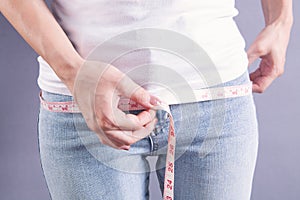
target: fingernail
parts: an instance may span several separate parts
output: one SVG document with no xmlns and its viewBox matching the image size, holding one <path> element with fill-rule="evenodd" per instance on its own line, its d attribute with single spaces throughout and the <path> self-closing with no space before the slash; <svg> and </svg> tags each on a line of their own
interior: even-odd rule
<svg viewBox="0 0 300 200">
<path fill-rule="evenodd" d="M 128 151 L 130 148 L 130 146 L 123 145 L 125 146 L 120 147 L 120 149 Z"/>
<path fill-rule="evenodd" d="M 150 101 L 151 105 L 156 106 L 161 104 L 161 101 L 157 98 L 153 96 L 152 95 Z"/>
</svg>

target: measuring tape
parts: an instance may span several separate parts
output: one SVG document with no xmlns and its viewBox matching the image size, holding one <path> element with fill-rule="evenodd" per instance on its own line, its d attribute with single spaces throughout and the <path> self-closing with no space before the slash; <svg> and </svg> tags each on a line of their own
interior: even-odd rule
<svg viewBox="0 0 300 200">
<path fill-rule="evenodd" d="M 168 137 L 168 144 L 166 157 L 165 174 L 164 185 L 163 200 L 174 200 L 174 185 L 175 149 L 176 142 L 174 124 L 173 118 L 170 111 L 169 106 L 173 104 L 179 104 L 174 99 L 165 103 L 164 101 L 159 105 L 152 109 L 159 110 L 164 110 L 168 112 L 170 121 Z M 252 81 L 247 84 L 235 86 L 217 87 L 213 88 L 205 89 L 194 90 L 195 100 L 196 98 L 197 102 L 202 101 L 214 100 L 218 99 L 240 97 L 250 95 L 252 92 Z M 40 92 L 40 98 L 41 106 L 45 109 L 52 112 L 73 113 L 80 113 L 80 110 L 78 106 L 74 101 L 64 102 L 48 102 L 44 100 Z M 128 99 L 120 99 L 118 106 L 121 110 L 125 111 L 132 110 L 141 110 L 145 109 L 145 108 L 133 101 Z M 183 103 L 192 103 L 190 102 L 180 102 Z"/>
</svg>

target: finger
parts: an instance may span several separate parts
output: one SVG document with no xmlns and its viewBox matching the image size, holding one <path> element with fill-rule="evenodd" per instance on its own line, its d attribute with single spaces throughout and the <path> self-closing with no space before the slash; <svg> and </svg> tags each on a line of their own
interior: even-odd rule
<svg viewBox="0 0 300 200">
<path fill-rule="evenodd" d="M 126 145 L 123 144 L 115 140 L 109 139 L 107 138 L 105 134 L 101 133 L 101 134 L 102 135 L 98 134 L 97 135 L 101 143 L 105 145 L 109 146 L 116 149 L 129 150 L 130 146 Z"/>
<path fill-rule="evenodd" d="M 269 75 L 263 75 L 258 71 L 260 70 L 256 70 L 256 71 L 250 74 L 250 79 L 252 80 L 253 84 L 252 88 L 253 92 L 260 93 L 264 92 L 271 84 L 273 82 L 274 78 L 273 76 Z"/>
<path fill-rule="evenodd" d="M 109 128 L 114 129 L 118 129 L 126 131 L 132 131 L 140 129 L 143 126 L 150 122 L 155 118 L 156 112 L 157 111 L 151 110 L 143 111 L 137 115 L 131 114 L 127 114 L 125 113 L 121 110 L 117 108 L 116 108 L 113 113 L 111 121 L 113 126 L 111 127 L 107 127 L 106 131 L 107 130 L 109 130 Z"/>
<path fill-rule="evenodd" d="M 270 86 L 274 79 L 273 78 L 268 76 L 269 77 L 262 77 L 256 78 L 258 79 L 254 82 L 253 87 L 253 92 L 260 93 L 262 93 Z"/>
<path fill-rule="evenodd" d="M 116 143 L 120 146 L 129 146 L 134 143 L 138 141 L 143 138 L 135 137 L 132 136 L 133 132 L 131 131 L 115 130 L 111 130 L 113 131 L 106 131 L 105 133 L 108 139 Z"/>
<path fill-rule="evenodd" d="M 145 138 L 147 136 L 154 130 L 155 126 L 157 123 L 158 119 L 156 118 L 153 119 L 153 120 L 141 129 L 134 131 L 133 132 L 133 137 L 141 138 Z"/>
<path fill-rule="evenodd" d="M 261 76 L 262 76 L 262 74 L 260 68 L 257 68 L 254 72 L 250 73 L 250 79 L 253 83 L 255 80 L 255 79 Z"/>
<path fill-rule="evenodd" d="M 138 114 L 137 116 L 143 126 L 149 123 L 154 119 L 156 115 L 156 111 L 152 109 L 146 111 L 144 111 Z"/>
<path fill-rule="evenodd" d="M 125 150 L 129 150 L 130 148 L 130 144 L 126 144 L 122 141 L 113 137 L 109 137 L 108 139 L 114 146 L 113 148 Z M 115 132 L 118 133 L 115 135 L 119 135 L 123 133 L 119 133 Z M 120 132 L 122 132 L 121 130 Z"/>
<path fill-rule="evenodd" d="M 143 127 L 140 129 L 132 132 L 132 131 L 115 130 L 111 131 L 106 131 L 106 135 L 109 140 L 114 141 L 120 146 L 129 146 L 144 138 L 150 134 L 153 130 L 157 122 L 157 118 L 155 118 Z"/>
<path fill-rule="evenodd" d="M 96 109 L 97 122 L 101 128 L 105 131 L 112 130 L 122 130 L 129 131 L 136 130 L 142 127 L 143 125 L 140 121 L 140 119 L 135 115 L 131 114 L 127 114 L 115 106 L 111 104 L 113 100 L 109 101 L 102 101 L 101 104 L 101 108 Z"/>
<path fill-rule="evenodd" d="M 127 97 L 129 98 L 137 103 L 141 105 L 147 109 L 149 109 L 153 107 L 161 104 L 161 100 L 159 98 L 152 95 L 147 91 L 144 88 L 140 87 L 139 87 L 129 96 Z"/>
<path fill-rule="evenodd" d="M 116 142 L 118 141 L 110 140 L 108 145 L 107 143 L 106 145 L 119 150 L 124 150 L 128 151 L 130 149 L 130 145 L 124 145 L 120 143 Z"/>
<path fill-rule="evenodd" d="M 160 101 L 160 99 L 151 95 L 145 89 L 138 85 L 127 76 L 124 76 L 120 82 L 118 84 L 117 89 L 123 96 L 128 98 L 134 101 L 139 104 L 148 109 L 153 107 L 154 106 L 158 105 L 158 104 Z"/>
<path fill-rule="evenodd" d="M 247 52 L 248 61 L 248 65 L 249 67 L 252 63 L 253 64 L 254 61 L 258 59 L 261 55 L 259 54 L 256 46 L 255 44 L 256 43 L 252 44 L 249 48 Z"/>
<path fill-rule="evenodd" d="M 120 130 L 128 131 L 132 131 L 140 129 L 143 125 L 137 115 L 131 114 L 127 114 L 125 113 L 121 110 L 117 108 L 117 109 L 114 110 L 111 121 L 114 127 Z"/>
</svg>

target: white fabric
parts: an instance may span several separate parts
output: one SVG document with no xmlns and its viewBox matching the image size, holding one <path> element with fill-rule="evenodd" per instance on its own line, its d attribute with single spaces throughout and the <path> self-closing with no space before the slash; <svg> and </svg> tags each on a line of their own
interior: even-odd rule
<svg viewBox="0 0 300 200">
<path fill-rule="evenodd" d="M 236 78 L 246 71 L 248 63 L 247 56 L 244 49 L 245 43 L 233 19 L 239 12 L 235 9 L 235 0 L 192 0 L 188 1 L 180 0 L 74 0 L 70 1 L 62 0 L 54 0 L 52 6 L 53 12 L 56 18 L 65 31 L 79 53 L 86 58 L 92 49 L 101 43 L 117 34 L 134 29 L 148 27 L 167 29 L 183 34 L 192 39 L 202 47 L 213 61 L 220 75 L 223 82 L 229 81 Z M 183 60 L 176 56 L 167 53 L 152 49 L 147 53 L 140 53 L 129 55 L 133 63 L 124 63 L 121 58 L 118 65 L 122 68 L 121 64 L 130 66 L 140 64 L 147 62 L 154 63 L 166 66 L 175 71 L 187 80 L 193 89 L 198 89 L 205 86 L 205 80 L 193 77 L 194 72 L 190 70 L 191 66 Z M 40 74 L 38 79 L 38 83 L 41 89 L 50 92 L 70 95 L 69 91 L 56 75 L 48 64 L 39 56 Z M 151 85 L 147 88 L 151 93 Z M 135 81 L 139 83 L 138 77 Z M 162 74 L 160 78 L 165 78 Z M 141 80 L 146 77 L 140 77 Z"/>
</svg>

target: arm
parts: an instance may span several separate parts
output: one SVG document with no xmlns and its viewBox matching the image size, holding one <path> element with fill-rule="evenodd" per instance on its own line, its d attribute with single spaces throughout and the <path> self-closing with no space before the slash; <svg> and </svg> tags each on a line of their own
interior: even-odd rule
<svg viewBox="0 0 300 200">
<path fill-rule="evenodd" d="M 247 53 L 249 61 L 249 65 L 253 63 L 256 59 L 260 58 L 262 59 L 259 66 L 257 70 L 250 74 L 250 78 L 253 83 L 253 91 L 260 93 L 264 92 L 269 85 L 278 77 L 283 74 L 286 54 L 288 44 L 292 25 L 293 21 L 292 6 L 292 0 L 261 0 L 265 21 L 265 27 L 259 34 L 254 42 L 249 48 Z"/>
<path fill-rule="evenodd" d="M 72 91 L 71 79 L 75 79 L 76 72 L 83 62 L 83 60 L 75 50 L 67 37 L 47 7 L 44 1 L 40 0 L 32 0 L 28 1 L 20 0 L 0 0 L 0 10 L 2 13 L 33 49 L 49 63 L 58 76 L 68 87 Z"/>
<path fill-rule="evenodd" d="M 87 62 L 76 52 L 68 38 L 47 7 L 44 1 L 40 0 L 32 0 L 28 1 L 20 0 L 0 0 L 0 10 L 8 20 L 32 48 L 48 62 L 58 76 L 66 85 L 78 101 L 79 106 L 86 121 L 90 129 L 96 132 L 101 142 L 115 148 L 128 149 L 131 144 L 134 143 L 147 135 L 152 131 L 156 122 L 154 111 L 147 110 L 138 115 L 126 114 L 117 109 L 117 103 L 112 106 L 112 102 L 118 102 L 118 97 L 116 94 L 130 98 L 147 108 L 151 108 L 158 100 L 154 98 L 146 91 L 113 66 L 105 63 L 97 62 Z M 81 83 L 78 88 L 74 88 L 76 81 Z M 98 73 L 99 77 L 94 75 Z M 76 97 L 74 94 L 76 89 Z"/>
</svg>

